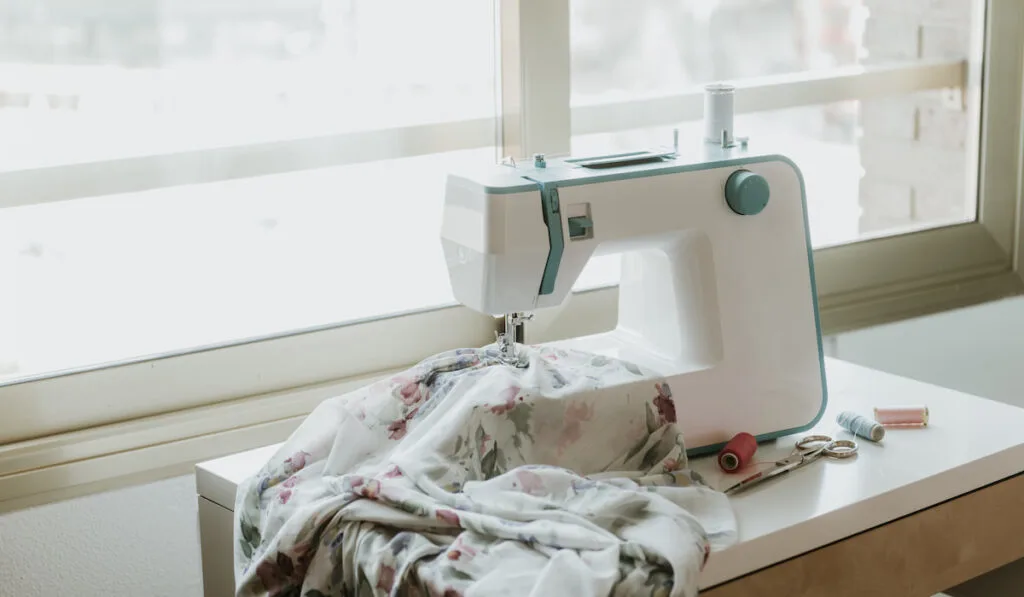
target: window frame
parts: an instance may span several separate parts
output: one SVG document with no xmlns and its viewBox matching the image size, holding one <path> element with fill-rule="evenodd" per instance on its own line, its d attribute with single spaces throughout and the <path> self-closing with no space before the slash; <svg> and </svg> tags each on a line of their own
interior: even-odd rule
<svg viewBox="0 0 1024 597">
<path fill-rule="evenodd" d="M 0 512 L 131 483 L 187 472 L 194 462 L 282 440 L 319 401 L 410 365 L 427 355 L 455 347 L 490 343 L 501 322 L 461 306 L 448 306 L 378 319 L 338 324 L 71 371 L 0 385 L 0 406 L 7 416 L 0 426 Z M 981 94 L 978 221 L 816 250 L 815 259 L 823 326 L 828 333 L 970 304 L 1021 292 L 1021 114 L 1024 5 L 1013 0 L 988 0 L 984 49 L 978 42 L 965 62 L 924 62 L 772 77 L 743 82 L 737 101 L 738 110 L 748 112 L 954 86 L 969 94 Z M 0 174 L 0 207 L 5 207 L 296 170 L 491 146 L 498 140 L 500 157 L 569 153 L 571 135 L 667 124 L 700 117 L 699 93 L 606 104 L 571 106 L 569 70 L 569 0 L 496 0 L 498 117 L 447 122 Z M 527 330 L 530 342 L 580 335 L 615 325 L 617 289 L 607 288 L 575 294 L 561 307 L 539 313 Z M 316 161 L 295 162 L 294 155 L 317 155 Z M 188 173 L 169 180 L 167 172 Z"/>
<path fill-rule="evenodd" d="M 200 184 L 267 175 L 488 147 L 495 144 L 495 119 L 488 117 L 360 131 L 356 131 L 171 153 L 51 166 L 0 173 L 0 208 L 13 207 L 193 184 Z"/>
</svg>

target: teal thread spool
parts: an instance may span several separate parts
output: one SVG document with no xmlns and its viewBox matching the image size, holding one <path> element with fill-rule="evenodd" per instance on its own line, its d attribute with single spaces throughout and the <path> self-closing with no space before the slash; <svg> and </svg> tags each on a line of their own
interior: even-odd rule
<svg viewBox="0 0 1024 597">
<path fill-rule="evenodd" d="M 885 430 L 883 426 L 877 422 L 864 416 L 848 411 L 844 411 L 838 415 L 836 421 L 840 426 L 854 434 L 874 442 L 879 442 L 884 438 Z"/>
</svg>

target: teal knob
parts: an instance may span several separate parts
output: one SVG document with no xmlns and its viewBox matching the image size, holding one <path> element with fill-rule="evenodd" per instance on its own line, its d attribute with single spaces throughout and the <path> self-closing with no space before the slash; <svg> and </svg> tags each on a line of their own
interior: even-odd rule
<svg viewBox="0 0 1024 597">
<path fill-rule="evenodd" d="M 730 208 L 736 213 L 742 215 L 756 215 L 763 210 L 769 199 L 770 191 L 768 183 L 764 177 L 747 170 L 738 170 L 728 177 L 725 187 L 725 197 Z"/>
</svg>

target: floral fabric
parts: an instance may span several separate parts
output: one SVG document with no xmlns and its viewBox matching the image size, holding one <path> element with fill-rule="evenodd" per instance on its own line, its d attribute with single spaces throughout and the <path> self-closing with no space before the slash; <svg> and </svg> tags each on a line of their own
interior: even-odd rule
<svg viewBox="0 0 1024 597">
<path fill-rule="evenodd" d="M 695 596 L 697 577 L 710 551 L 732 542 L 736 525 L 725 496 L 701 485 L 699 477 L 686 469 L 687 461 L 672 394 L 668 384 L 631 363 L 580 352 L 524 346 L 530 366 L 519 369 L 499 363 L 493 347 L 440 353 L 400 375 L 321 403 L 257 475 L 239 486 L 235 515 L 235 562 L 238 595 L 279 597 L 366 596 L 456 597 L 484 595 Z"/>
</svg>

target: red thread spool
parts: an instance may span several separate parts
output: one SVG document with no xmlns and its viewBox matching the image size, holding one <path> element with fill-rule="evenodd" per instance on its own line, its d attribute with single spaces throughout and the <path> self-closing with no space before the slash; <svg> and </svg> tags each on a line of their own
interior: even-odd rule
<svg viewBox="0 0 1024 597">
<path fill-rule="evenodd" d="M 725 446 L 718 455 L 718 463 L 721 469 L 728 473 L 736 472 L 749 464 L 757 448 L 757 442 L 754 436 L 745 432 L 741 432 L 734 436 Z"/>
</svg>

